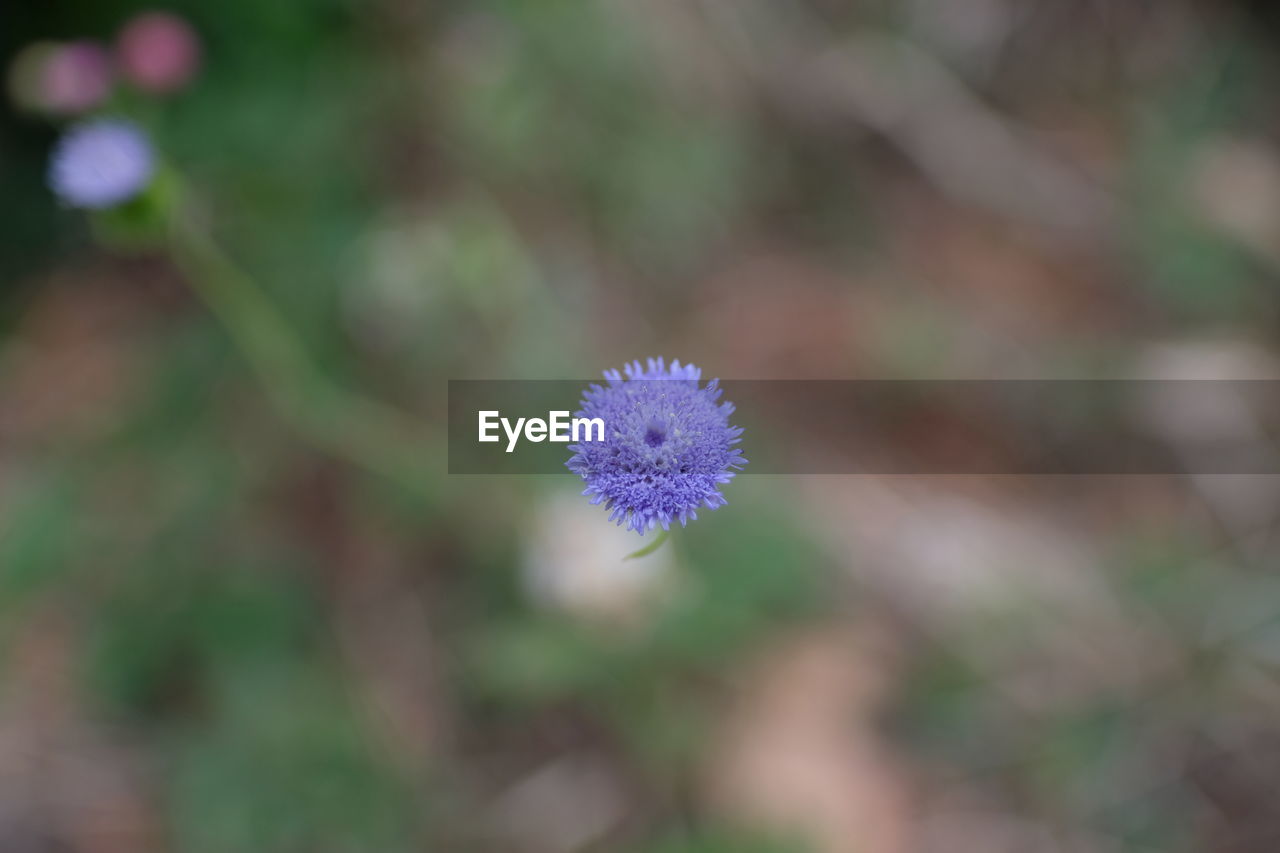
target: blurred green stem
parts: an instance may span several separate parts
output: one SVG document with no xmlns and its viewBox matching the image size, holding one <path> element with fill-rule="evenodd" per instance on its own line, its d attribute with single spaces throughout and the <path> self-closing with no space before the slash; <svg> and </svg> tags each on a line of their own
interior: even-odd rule
<svg viewBox="0 0 1280 853">
<path fill-rule="evenodd" d="M 404 414 L 371 399 L 347 391 L 330 382 L 314 367 L 290 325 L 251 278 L 230 260 L 190 212 L 180 204 L 174 206 L 167 217 L 167 243 L 171 256 L 192 287 L 223 324 L 279 411 L 307 440 L 330 453 L 394 481 L 421 495 L 429 494 L 429 481 L 413 438 L 424 431 Z"/>
<path fill-rule="evenodd" d="M 647 556 L 653 553 L 661 547 L 670 537 L 670 529 L 662 529 L 656 536 L 654 540 L 644 547 L 626 556 L 624 560 L 636 559 Z"/>
</svg>

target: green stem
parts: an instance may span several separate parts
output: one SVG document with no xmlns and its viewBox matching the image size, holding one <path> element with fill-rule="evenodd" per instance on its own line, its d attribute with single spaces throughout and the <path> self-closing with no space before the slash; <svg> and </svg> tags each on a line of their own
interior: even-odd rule
<svg viewBox="0 0 1280 853">
<path fill-rule="evenodd" d="M 288 322 L 252 279 L 231 261 L 201 226 L 192 221 L 179 206 L 168 215 L 167 243 L 171 256 L 198 295 L 223 324 L 282 416 L 312 443 L 333 454 L 423 494 L 429 494 L 427 473 L 420 461 L 423 454 L 414 446 L 413 437 L 423 431 L 405 415 L 376 401 L 338 388 L 315 369 Z"/>
<path fill-rule="evenodd" d="M 661 547 L 670 537 L 670 529 L 661 529 L 656 536 L 654 540 L 644 547 L 626 556 L 624 560 L 636 559 L 647 556 L 653 553 Z"/>
</svg>

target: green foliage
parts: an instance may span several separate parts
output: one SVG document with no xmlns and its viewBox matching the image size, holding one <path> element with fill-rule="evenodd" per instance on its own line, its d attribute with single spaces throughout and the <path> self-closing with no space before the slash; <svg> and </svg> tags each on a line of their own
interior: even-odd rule
<svg viewBox="0 0 1280 853">
<path fill-rule="evenodd" d="M 715 710 L 696 686 L 715 682 L 734 661 L 782 627 L 816 611 L 823 561 L 809 540 L 790 528 L 785 519 L 759 515 L 769 510 L 744 493 L 738 503 L 717 513 L 716 522 L 675 531 L 669 544 L 689 573 L 677 579 L 672 599 L 659 609 L 649 624 L 616 630 L 570 620 L 549 612 L 530 612 L 513 599 L 513 610 L 474 624 L 470 637 L 466 673 L 475 701 L 518 714 L 564 702 L 581 703 L 608 718 L 617 734 L 631 744 L 643 766 L 663 776 L 679 770 L 699 754 Z"/>
<path fill-rule="evenodd" d="M 80 504 L 71 471 L 54 470 L 21 487 L 23 499 L 20 505 L 6 507 L 0 530 L 0 603 L 0 613 L 12 614 L 34 592 L 57 579 L 70 563 L 70 556 L 76 544 L 74 533 L 79 531 L 78 518 Z"/>
<path fill-rule="evenodd" d="M 494 180 L 524 184 L 535 190 L 555 179 L 577 214 L 602 225 L 602 235 L 632 262 L 659 273 L 677 271 L 700 259 L 716 242 L 760 175 L 758 158 L 752 157 L 750 134 L 727 117 L 681 108 L 676 97 L 652 71 L 662 61 L 613 14 L 578 4 L 540 4 L 537 9 L 517 4 L 501 4 L 506 20 L 488 28 L 486 50 L 460 77 L 461 89 L 450 98 L 462 150 L 469 152 L 468 170 Z"/>
<path fill-rule="evenodd" d="M 518 610 L 502 622 L 485 626 L 475 643 L 475 671 L 480 689 L 521 702 L 543 702 L 576 694 L 605 695 L 637 685 L 640 690 L 684 673 L 710 671 L 734 657 L 770 629 L 813 610 L 821 560 L 810 542 L 772 518 L 767 524 L 736 508 L 719 514 L 741 513 L 737 519 L 677 531 L 671 544 L 691 566 L 685 587 L 659 612 L 653 624 L 629 634 L 601 638 L 600 629 L 549 615 Z"/>
<path fill-rule="evenodd" d="M 174 818 L 183 851 L 259 850 L 268 853 L 352 853 L 373 849 L 389 851 L 413 851 L 413 809 L 406 789 L 387 768 L 387 755 L 378 754 L 364 729 L 365 722 L 348 705 L 346 695 L 332 676 L 303 665 L 261 671 L 258 678 L 237 673 L 226 686 L 229 691 L 210 723 L 197 732 L 176 735 L 173 776 Z"/>
<path fill-rule="evenodd" d="M 1258 60 L 1236 43 L 1224 44 L 1191 68 L 1163 94 L 1155 109 L 1139 109 L 1129 197 L 1134 206 L 1127 217 L 1133 245 L 1142 264 L 1147 287 L 1160 305 L 1190 323 L 1213 322 L 1244 317 L 1259 304 L 1259 280 L 1264 274 L 1247 250 L 1207 225 L 1202 212 L 1196 210 L 1189 176 L 1194 174 L 1194 159 L 1206 144 L 1233 132 L 1252 108 L 1251 101 L 1265 95 L 1249 82 Z"/>
</svg>

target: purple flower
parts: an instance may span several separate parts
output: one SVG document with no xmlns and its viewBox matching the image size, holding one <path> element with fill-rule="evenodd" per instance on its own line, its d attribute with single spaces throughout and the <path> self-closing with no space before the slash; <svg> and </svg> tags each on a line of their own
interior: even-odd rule
<svg viewBox="0 0 1280 853">
<path fill-rule="evenodd" d="M 155 169 L 155 159 L 152 147 L 145 133 L 133 123 L 119 119 L 95 119 L 74 126 L 57 142 L 51 157 L 48 179 L 52 191 L 70 206 L 98 209 L 110 207 L 125 201 L 140 193 L 148 184 Z"/>
<path fill-rule="evenodd" d="M 675 361 L 666 367 L 662 358 L 650 359 L 644 368 L 638 361 L 624 366 L 625 379 L 617 370 L 604 371 L 608 385 L 590 385 L 574 417 L 599 418 L 604 421 L 604 439 L 569 446 L 575 455 L 565 464 L 584 479 L 592 504 L 604 503 L 612 519 L 641 533 L 660 525 L 665 531 L 675 519 L 683 525 L 696 517 L 696 507 L 714 509 L 726 503 L 718 487 L 730 481 L 746 462 L 737 446 L 743 429 L 730 426 L 728 419 L 734 408 L 730 402 L 718 402 L 723 392 L 715 379 L 700 387 L 701 369 Z"/>
</svg>

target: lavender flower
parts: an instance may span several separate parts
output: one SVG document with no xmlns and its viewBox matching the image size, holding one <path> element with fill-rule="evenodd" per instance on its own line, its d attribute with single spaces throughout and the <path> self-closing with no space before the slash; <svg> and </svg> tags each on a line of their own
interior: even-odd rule
<svg viewBox="0 0 1280 853">
<path fill-rule="evenodd" d="M 152 147 L 145 133 L 133 123 L 119 119 L 95 119 L 74 126 L 57 142 L 51 158 L 48 179 L 50 189 L 70 206 L 98 209 L 110 207 L 125 201 L 140 193 L 148 184 L 155 169 L 155 159 Z"/>
<path fill-rule="evenodd" d="M 726 503 L 718 487 L 730 481 L 746 462 L 737 446 L 743 429 L 730 426 L 727 420 L 735 408 L 730 402 L 718 402 L 722 392 L 716 378 L 700 387 L 701 369 L 675 361 L 666 367 L 662 358 L 649 359 L 644 367 L 637 361 L 624 366 L 625 379 L 617 370 L 604 371 L 608 386 L 590 385 L 575 416 L 604 419 L 604 440 L 571 445 L 574 456 L 565 464 L 584 479 L 592 504 L 604 503 L 611 519 L 643 534 L 659 525 L 666 531 L 674 519 L 683 524 L 696 517 L 697 506 L 713 509 Z"/>
</svg>

